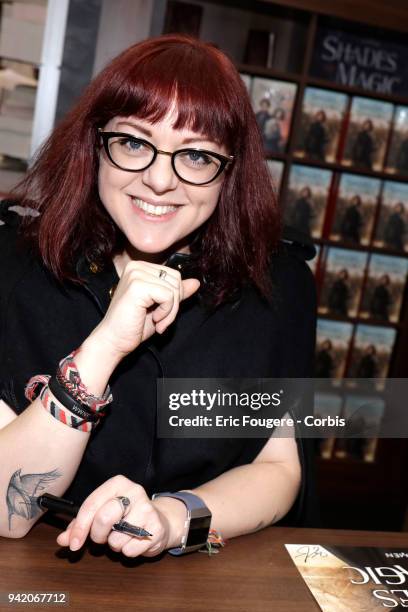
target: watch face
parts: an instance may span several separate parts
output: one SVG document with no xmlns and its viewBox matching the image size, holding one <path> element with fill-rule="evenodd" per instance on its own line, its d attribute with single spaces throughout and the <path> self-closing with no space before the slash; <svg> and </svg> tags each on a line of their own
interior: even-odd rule
<svg viewBox="0 0 408 612">
<path fill-rule="evenodd" d="M 187 541 L 186 545 L 187 547 L 206 543 L 210 526 L 211 521 L 211 517 L 206 516 L 199 518 L 195 518 L 191 520 L 189 532 Z"/>
</svg>

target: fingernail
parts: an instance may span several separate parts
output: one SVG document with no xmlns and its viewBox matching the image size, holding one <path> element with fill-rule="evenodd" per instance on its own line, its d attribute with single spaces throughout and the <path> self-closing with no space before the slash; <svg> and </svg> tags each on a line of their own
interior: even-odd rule
<svg viewBox="0 0 408 612">
<path fill-rule="evenodd" d="M 80 542 L 78 538 L 74 538 L 71 543 L 70 545 L 70 549 L 71 551 L 75 551 L 79 549 L 80 547 Z"/>
</svg>

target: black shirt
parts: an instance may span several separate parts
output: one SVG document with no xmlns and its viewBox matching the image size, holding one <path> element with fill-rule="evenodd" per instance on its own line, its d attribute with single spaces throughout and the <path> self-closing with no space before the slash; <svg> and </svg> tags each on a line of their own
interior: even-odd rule
<svg viewBox="0 0 408 612">
<path fill-rule="evenodd" d="M 244 290 L 239 301 L 223 305 L 211 313 L 204 309 L 197 295 L 182 303 L 175 323 L 161 336 L 156 334 L 123 360 L 112 375 L 110 382 L 114 400 L 109 414 L 92 433 L 77 473 L 66 495 L 79 504 L 95 488 L 114 475 L 122 474 L 145 487 L 147 493 L 196 487 L 233 467 L 252 462 L 268 439 L 158 439 L 156 435 L 156 380 L 161 377 L 194 378 L 309 377 L 312 373 L 315 332 L 315 293 L 313 276 L 301 256 L 305 254 L 300 245 L 285 245 L 273 261 L 274 298 L 272 305 L 266 303 L 253 288 Z M 119 280 L 113 263 L 93 273 L 85 259 L 78 262 L 78 271 L 85 284 L 80 286 L 67 282 L 60 285 L 39 260 L 18 244 L 16 219 L 11 212 L 2 211 L 7 223 L 0 228 L 0 397 L 20 414 L 28 404 L 24 396 L 25 383 L 35 374 L 53 374 L 59 361 L 83 342 L 104 316 L 110 302 L 109 291 Z M 299 439 L 298 444 L 303 471 L 302 488 L 296 510 L 304 510 L 308 467 L 305 446 Z"/>
</svg>

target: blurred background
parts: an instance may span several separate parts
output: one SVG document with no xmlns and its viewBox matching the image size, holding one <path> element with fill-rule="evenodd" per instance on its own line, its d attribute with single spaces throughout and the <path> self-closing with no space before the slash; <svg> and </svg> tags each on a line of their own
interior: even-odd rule
<svg viewBox="0 0 408 612">
<path fill-rule="evenodd" d="M 408 3 L 403 0 L 306 0 L 267 1 L 121 0 L 0 0 L 0 193 L 4 198 L 23 176 L 36 150 L 76 100 L 92 77 L 113 57 L 134 42 L 163 33 L 184 32 L 216 44 L 233 58 L 250 95 L 265 148 L 265 156 L 286 223 L 306 233 L 316 246 L 317 255 L 309 264 L 315 278 L 319 304 L 315 374 L 332 382 L 330 389 L 316 396 L 315 413 L 322 416 L 346 416 L 353 414 L 370 427 L 371 437 L 342 440 L 329 437 L 316 442 L 317 472 L 323 524 L 329 527 L 392 530 L 408 529 L 407 439 L 381 439 L 381 425 L 393 409 L 386 404 L 381 385 L 373 385 L 373 394 L 362 396 L 348 382 L 349 378 L 408 379 L 408 301 L 407 297 L 408 237 Z"/>
</svg>

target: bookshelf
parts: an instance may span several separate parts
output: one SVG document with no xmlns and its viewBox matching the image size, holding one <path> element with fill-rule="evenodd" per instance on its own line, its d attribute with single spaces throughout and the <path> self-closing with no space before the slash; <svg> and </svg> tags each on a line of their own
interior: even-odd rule
<svg viewBox="0 0 408 612">
<path fill-rule="evenodd" d="M 317 51 L 325 31 L 342 31 L 350 41 L 373 39 L 378 44 L 378 57 L 388 51 L 398 53 L 408 59 L 408 46 L 404 32 L 408 29 L 408 9 L 395 0 L 384 5 L 379 1 L 367 1 L 327 3 L 322 0 L 296 0 L 276 2 L 247 2 L 230 0 L 226 2 L 185 0 L 184 18 L 177 21 L 174 2 L 156 3 L 164 11 L 161 20 L 156 15 L 151 34 L 173 31 L 188 32 L 188 9 L 192 6 L 196 16 L 194 33 L 219 45 L 233 58 L 240 73 L 251 77 L 251 92 L 253 96 L 254 79 L 271 79 L 296 86 L 286 144 L 283 150 L 265 153 L 268 160 L 283 163 L 278 199 L 284 207 L 287 202 L 293 168 L 299 166 L 318 171 L 332 173 L 327 197 L 328 202 L 320 235 L 313 237 L 319 252 L 319 259 L 315 272 L 319 300 L 324 282 L 324 268 L 328 250 L 342 249 L 358 257 L 367 254 L 367 262 L 386 256 L 408 261 L 408 248 L 403 251 L 386 246 L 374 245 L 385 183 L 408 183 L 408 176 L 395 171 L 391 173 L 385 170 L 385 161 L 390 155 L 391 129 L 383 146 L 384 164 L 374 170 L 343 164 L 340 153 L 331 161 L 300 158 L 296 153 L 299 133 L 302 129 L 302 107 L 307 89 L 316 88 L 348 96 L 340 145 L 344 149 L 352 101 L 356 98 L 392 105 L 394 114 L 396 106 L 408 106 L 408 78 L 398 87 L 392 86 L 391 76 L 382 71 L 370 81 L 368 68 L 359 86 L 322 77 L 316 69 Z M 333 451 L 328 459 L 318 458 L 317 470 L 323 522 L 330 527 L 395 530 L 402 528 L 408 499 L 408 484 L 405 478 L 405 466 L 408 460 L 408 443 L 402 439 L 379 439 L 373 458 L 367 461 L 349 456 L 341 458 Z M 333 239 L 329 230 L 333 222 L 341 177 L 346 174 L 358 181 L 370 178 L 380 186 L 373 208 L 373 227 L 367 244 L 353 243 Z M 355 342 L 357 326 L 370 326 L 374 331 L 383 329 L 397 335 L 389 360 L 388 377 L 408 377 L 408 303 L 406 281 L 398 320 L 382 321 L 366 313 L 362 317 L 360 310 L 364 297 L 361 291 L 356 311 L 351 317 L 331 313 L 319 314 L 319 318 L 329 322 L 350 324 L 352 329 L 351 342 Z M 267 49 L 268 41 L 265 31 L 273 32 L 273 63 Z M 253 45 L 259 27 L 258 50 L 248 49 L 249 32 Z M 217 19 L 230 24 L 221 33 L 217 27 Z M 362 286 L 368 285 L 367 266 L 361 277 Z M 197 23 L 197 7 L 201 7 L 201 25 Z M 254 101 L 254 110 L 260 107 L 261 95 Z M 350 366 L 351 354 L 348 348 L 346 368 Z"/>
</svg>

